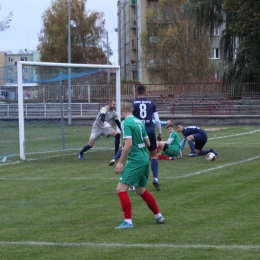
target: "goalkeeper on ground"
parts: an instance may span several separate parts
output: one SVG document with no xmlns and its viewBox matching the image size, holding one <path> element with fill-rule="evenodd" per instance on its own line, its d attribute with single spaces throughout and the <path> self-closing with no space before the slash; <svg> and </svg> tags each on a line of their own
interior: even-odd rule
<svg viewBox="0 0 260 260">
<path fill-rule="evenodd" d="M 120 142 L 120 133 L 119 133 L 114 129 L 113 129 L 111 125 L 112 121 L 115 121 L 116 124 L 121 131 L 121 124 L 119 120 L 118 121 L 118 116 L 115 110 L 116 108 L 116 103 L 114 100 L 110 100 L 107 106 L 103 107 L 99 112 L 93 124 L 89 141 L 87 145 L 83 147 L 78 156 L 79 160 L 83 160 L 83 153 L 92 148 L 94 144 L 95 141 L 102 135 L 105 137 L 114 136 L 115 138 L 115 154 L 117 153 L 119 148 Z"/>
</svg>

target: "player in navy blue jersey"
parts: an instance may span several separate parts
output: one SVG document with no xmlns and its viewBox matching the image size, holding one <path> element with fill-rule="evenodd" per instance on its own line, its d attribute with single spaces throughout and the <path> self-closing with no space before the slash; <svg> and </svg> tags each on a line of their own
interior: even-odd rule
<svg viewBox="0 0 260 260">
<path fill-rule="evenodd" d="M 177 131 L 183 134 L 183 147 L 181 144 L 181 149 L 183 149 L 185 142 L 186 141 L 187 141 L 191 150 L 191 153 L 186 156 L 190 157 L 194 157 L 202 155 L 206 155 L 207 153 L 211 152 L 218 156 L 219 154 L 212 148 L 209 150 L 202 150 L 202 149 L 207 142 L 208 139 L 206 131 L 196 126 L 189 126 L 185 127 L 181 122 L 179 122 L 175 124 Z"/>
<path fill-rule="evenodd" d="M 161 188 L 161 187 L 158 181 L 158 161 L 156 149 L 157 147 L 157 141 L 162 141 L 162 132 L 161 125 L 159 117 L 155 103 L 147 99 L 146 98 L 146 91 L 145 86 L 139 85 L 136 90 L 136 97 L 133 101 L 133 106 L 134 108 L 133 115 L 141 120 L 145 124 L 147 133 L 148 134 L 151 145 L 148 149 L 151 162 L 151 167 L 153 174 L 153 184 L 158 192 Z M 158 135 L 156 140 L 155 129 L 153 119 L 154 119 L 156 127 L 158 131 Z"/>
</svg>

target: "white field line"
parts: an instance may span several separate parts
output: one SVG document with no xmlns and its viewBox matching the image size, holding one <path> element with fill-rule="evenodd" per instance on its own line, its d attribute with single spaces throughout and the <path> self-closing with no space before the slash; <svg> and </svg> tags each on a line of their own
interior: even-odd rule
<svg viewBox="0 0 260 260">
<path fill-rule="evenodd" d="M 252 131 L 249 132 L 241 133 L 233 135 L 230 135 L 218 137 L 209 138 L 208 140 L 222 139 L 225 138 L 234 137 L 248 134 L 252 134 L 258 132 L 260 132 L 260 129 Z M 58 150 L 52 151 L 48 151 L 33 153 L 27 153 L 30 154 L 40 154 L 56 152 L 61 152 L 68 151 L 79 150 L 82 148 L 76 148 L 74 149 Z M 90 150 L 97 150 L 110 149 L 114 149 L 109 147 L 102 147 L 100 148 L 93 148 Z M 20 154 L 14 154 L 9 157 L 13 156 L 17 156 Z M 2 157 L 0 157 L 0 158 L 4 158 Z"/>
<path fill-rule="evenodd" d="M 226 164 L 211 168 L 196 172 L 178 176 L 166 177 L 159 177 L 162 179 L 177 179 L 190 177 L 194 175 L 198 175 L 204 173 L 220 169 L 231 166 L 246 162 L 247 162 L 258 159 L 260 158 L 260 156 L 257 156 L 250 158 L 239 161 Z M 4 177 L 0 177 L 0 180 L 29 180 L 27 181 L 32 180 L 89 180 L 94 178 L 92 177 L 86 177 L 62 178 L 55 178 L 47 177 L 49 178 L 43 177 L 37 177 L 31 178 L 33 177 L 23 178 L 14 178 L 6 177 L 2 176 Z M 101 178 L 99 179 L 109 180 L 118 179 L 118 177 L 113 177 L 109 178 Z M 112 170 L 111 172 L 113 171 L 113 167 L 109 168 Z M 36 159 L 31 159 L 34 160 Z"/>
<path fill-rule="evenodd" d="M 248 134 L 252 134 L 258 132 L 260 132 L 260 129 L 252 131 L 249 132 L 241 133 L 233 135 L 222 136 L 220 137 L 209 138 L 208 140 L 213 140 L 226 138 L 239 136 Z M 39 160 L 51 158 L 63 156 L 70 156 L 75 154 L 59 154 L 61 155 L 51 156 L 47 156 L 35 159 L 29 159 L 25 161 L 28 161 Z M 75 147 L 75 149 L 71 149 L 52 151 L 43 152 L 33 153 L 28 153 L 31 154 L 41 154 L 55 152 L 63 152 L 76 150 L 80 150 L 81 148 L 76 149 Z M 105 147 L 97 148 L 93 147 L 90 152 L 96 150 L 102 150 L 106 149 L 108 150 L 113 149 L 115 148 Z M 0 168 L 2 166 L 12 165 L 13 164 L 21 163 L 24 161 L 17 161 L 15 162 L 0 164 Z M 15 155 L 10 156 L 11 157 Z M 18 155 L 17 153 L 16 156 Z M 0 158 L 2 158 L 1 156 Z"/>
<path fill-rule="evenodd" d="M 171 177 L 165 177 L 165 179 L 174 179 L 190 177 L 190 176 L 197 175 L 211 171 L 218 170 L 216 169 L 221 169 L 229 166 L 236 165 L 241 163 L 248 162 L 253 160 L 258 159 L 260 158 L 260 156 L 255 156 L 257 157 L 254 157 L 246 159 L 239 161 L 226 164 L 215 167 L 208 169 L 192 173 L 184 175 Z"/>
<path fill-rule="evenodd" d="M 197 244 L 191 245 L 183 244 L 185 245 L 179 244 L 138 244 L 108 243 L 95 243 L 81 242 L 77 243 L 59 242 L 38 242 L 34 241 L 14 242 L 15 241 L 8 242 L 4 241 L 0 241 L 0 245 L 13 245 L 18 246 L 16 245 L 27 246 L 45 246 L 68 247 L 105 247 L 103 246 L 110 247 L 125 247 L 123 248 L 133 247 L 138 248 L 136 247 L 143 248 L 169 248 L 176 249 L 174 248 L 195 249 L 218 249 L 231 250 L 233 249 L 238 250 L 236 249 L 245 250 L 260 250 L 260 245 L 203 245 Z"/>
<path fill-rule="evenodd" d="M 260 250 L 260 245 L 202 245 L 196 244 L 192 245 L 164 244 L 121 244 L 117 243 L 113 244 L 105 243 L 92 243 L 84 242 L 78 243 L 56 242 L 58 243 L 52 242 L 40 242 L 32 241 L 16 242 L 12 241 L 10 242 L 4 241 L 0 241 L 0 245 L 4 245 L 37 246 L 45 246 L 68 247 L 105 247 L 103 246 L 110 247 L 125 247 L 125 248 L 129 247 L 138 248 L 136 247 L 143 248 L 168 248 L 173 249 L 177 248 L 192 249 L 213 249 L 234 250 L 232 249 L 239 250 Z M 203 173 L 230 166 L 248 161 L 254 160 L 260 158 L 260 156 L 255 157 L 236 162 L 231 163 L 205 170 L 185 175 L 167 178 L 165 179 L 172 179 L 189 177 L 193 175 L 197 175 Z M 226 138 L 235 136 L 244 135 L 245 133 L 241 134 L 226 136 L 215 138 L 211 138 L 211 140 L 214 139 Z M 72 155 L 70 154 L 65 154 L 61 155 L 44 157 L 44 159 L 49 158 L 61 156 Z M 23 178 L 28 180 L 46 179 L 45 178 Z M 10 163 L 0 165 L 1 166 L 20 163 L 21 161 Z M 70 178 L 73 180 L 77 180 L 88 179 L 90 178 Z M 259 132 L 260 130 L 249 132 L 245 134 Z M 26 161 L 38 160 L 36 159 L 30 159 Z M 116 178 L 106 178 L 109 179 L 118 179 Z M 0 179 L 6 179 L 5 177 Z M 52 178 L 46 178 L 47 180 Z"/>
<path fill-rule="evenodd" d="M 213 140 L 225 138 L 234 137 L 248 134 L 252 134 L 258 132 L 260 132 L 260 129 L 259 129 L 257 130 L 256 130 L 248 132 L 242 133 L 231 135 L 224 136 L 218 137 L 210 138 L 207 140 Z"/>
<path fill-rule="evenodd" d="M 62 152 L 62 154 L 54 155 L 50 156 L 46 156 L 38 158 L 27 159 L 25 160 L 26 162 L 39 160 L 43 160 L 51 158 L 60 157 L 76 155 L 78 155 L 78 153 L 71 153 L 69 154 L 64 152 L 66 152 L 76 150 L 76 149 L 67 149 L 68 150 L 52 151 L 42 152 L 42 154 L 54 152 Z M 2 166 L 6 166 L 21 163 L 25 162 L 21 160 L 13 162 L 7 162 L 3 164 L 0 164 L 0 168 Z M 100 148 L 92 148 L 88 153 L 94 152 L 94 150 L 113 150 L 114 148 L 107 147 L 104 147 Z M 40 152 L 38 153 L 30 153 L 33 154 L 40 154 Z M 78 150 L 80 150 L 81 149 L 77 149 Z M 11 157 L 14 155 L 10 156 Z"/>
</svg>

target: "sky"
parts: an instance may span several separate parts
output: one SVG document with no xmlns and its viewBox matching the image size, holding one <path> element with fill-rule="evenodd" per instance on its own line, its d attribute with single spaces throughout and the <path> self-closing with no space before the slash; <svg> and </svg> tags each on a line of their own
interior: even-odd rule
<svg viewBox="0 0 260 260">
<path fill-rule="evenodd" d="M 15 54 L 24 49 L 31 50 L 37 50 L 38 40 L 38 35 L 42 27 L 42 21 L 41 16 L 47 8 L 51 6 L 51 0 L 0 0 L 0 22 L 4 20 L 11 11 L 13 13 L 12 20 L 10 23 L 10 27 L 5 31 L 0 32 L 0 51 L 11 51 Z M 118 65 L 118 56 L 117 52 L 118 48 L 118 34 L 114 31 L 117 26 L 117 0 L 87 0 L 86 6 L 86 10 L 94 10 L 105 14 L 104 18 L 106 22 L 105 28 L 108 32 L 109 43 L 113 51 L 113 56 L 109 57 L 112 64 Z"/>
</svg>

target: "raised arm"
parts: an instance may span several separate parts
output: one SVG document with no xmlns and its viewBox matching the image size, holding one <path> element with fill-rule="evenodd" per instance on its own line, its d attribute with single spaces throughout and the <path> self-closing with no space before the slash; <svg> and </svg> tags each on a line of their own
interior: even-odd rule
<svg viewBox="0 0 260 260">
<path fill-rule="evenodd" d="M 155 121 L 156 126 L 158 133 L 157 140 L 160 141 L 162 140 L 162 132 L 161 125 L 159 117 L 158 112 L 154 112 L 153 116 Z"/>
</svg>

